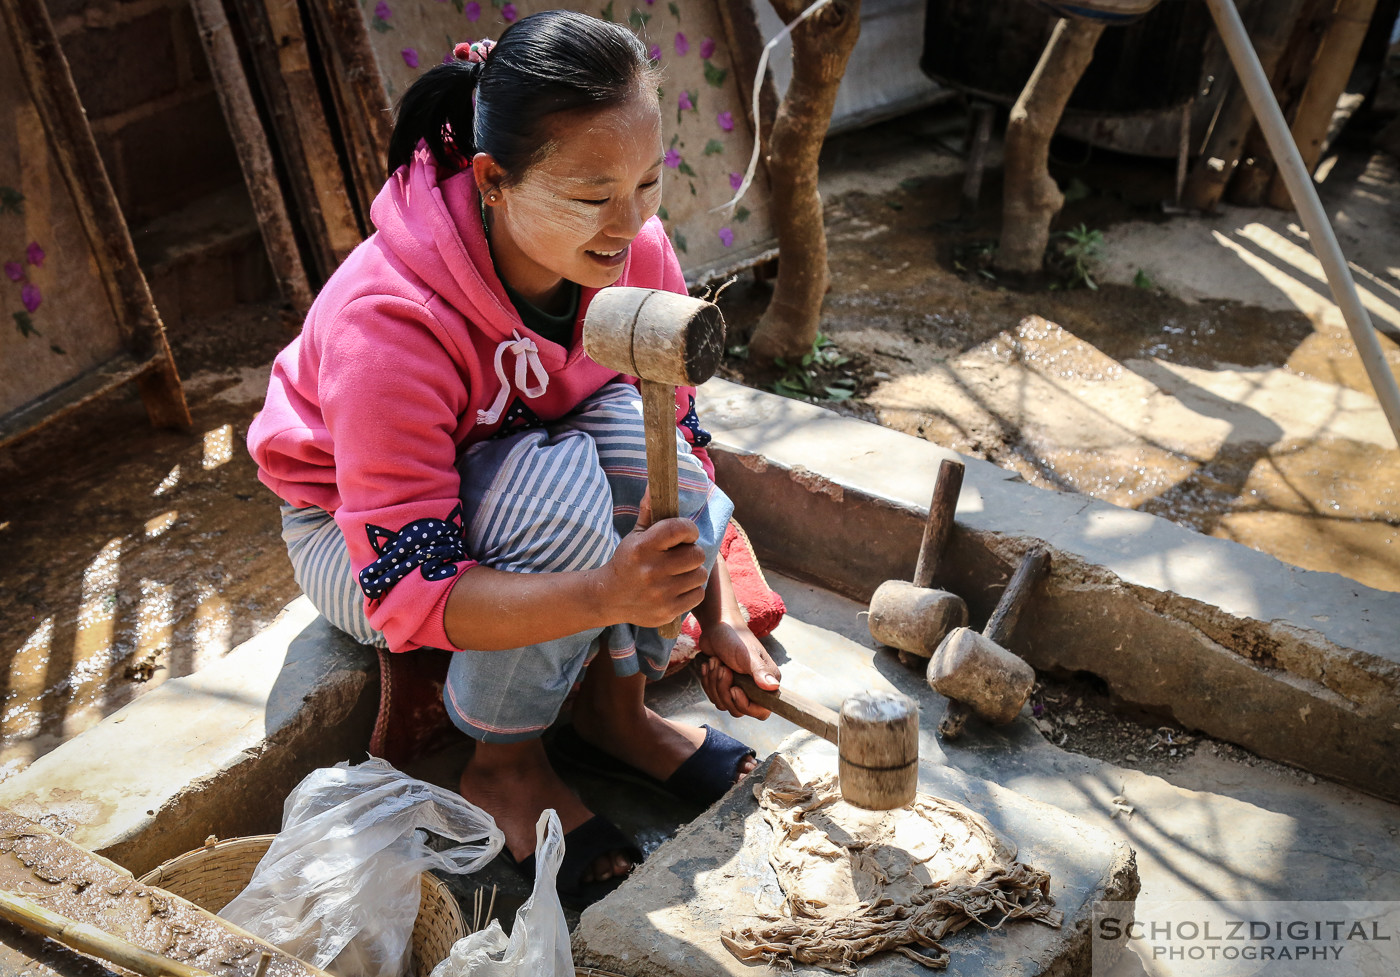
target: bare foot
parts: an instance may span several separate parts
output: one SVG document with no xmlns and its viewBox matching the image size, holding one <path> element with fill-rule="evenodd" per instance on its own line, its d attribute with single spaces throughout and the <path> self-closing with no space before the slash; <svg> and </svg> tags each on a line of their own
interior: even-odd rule
<svg viewBox="0 0 1400 977">
<path fill-rule="evenodd" d="M 588 670 L 573 707 L 572 722 L 583 739 L 629 765 L 660 781 L 666 781 L 704 742 L 706 732 L 699 727 L 669 720 L 646 707 L 643 700 L 645 678 L 641 675 L 619 678 L 613 674 L 610 661 L 599 658 Z M 757 759 L 748 755 L 737 766 L 735 782 L 757 767 Z"/>
<path fill-rule="evenodd" d="M 592 818 L 592 813 L 558 776 L 549 762 L 539 739 L 508 744 L 476 743 L 474 752 L 461 776 L 459 790 L 463 796 L 492 815 L 503 832 L 511 855 L 519 862 L 534 852 L 536 824 L 542 812 L 548 808 L 556 809 L 565 834 Z M 581 879 L 583 883 L 602 881 L 626 875 L 634 865 L 621 851 L 598 857 Z"/>
</svg>

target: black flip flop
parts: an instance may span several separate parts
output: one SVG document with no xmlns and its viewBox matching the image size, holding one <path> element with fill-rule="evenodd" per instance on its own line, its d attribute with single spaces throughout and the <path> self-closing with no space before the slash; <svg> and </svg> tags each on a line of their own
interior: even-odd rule
<svg viewBox="0 0 1400 977">
<path fill-rule="evenodd" d="M 581 878 L 599 856 L 620 852 L 638 865 L 644 858 L 638 846 L 610 821 L 599 815 L 594 816 L 564 835 L 564 856 L 558 872 L 556 887 L 562 905 L 568 909 L 580 912 L 617 888 L 625 881 L 625 876 L 616 876 L 605 881 L 583 882 Z M 502 849 L 501 856 L 522 878 L 533 884 L 537 867 L 534 853 L 517 862 L 508 849 Z"/>
<path fill-rule="evenodd" d="M 707 732 L 703 743 L 670 777 L 662 781 L 648 775 L 585 740 L 571 724 L 560 728 L 550 748 L 561 761 L 593 774 L 614 778 L 661 790 L 697 807 L 706 808 L 725 795 L 733 785 L 739 764 L 747 757 L 756 756 L 755 751 L 740 741 L 706 724 L 701 726 Z"/>
</svg>

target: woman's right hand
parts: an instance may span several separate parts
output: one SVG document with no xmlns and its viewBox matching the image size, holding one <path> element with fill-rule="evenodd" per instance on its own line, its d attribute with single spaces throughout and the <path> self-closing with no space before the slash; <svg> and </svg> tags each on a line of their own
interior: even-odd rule
<svg viewBox="0 0 1400 977">
<path fill-rule="evenodd" d="M 704 566 L 704 551 L 696 544 L 698 529 L 692 521 L 682 518 L 672 518 L 644 528 L 636 528 L 622 540 L 610 561 L 601 568 L 603 599 L 618 623 L 629 623 L 644 627 L 661 627 L 700 604 L 704 596 L 708 573 Z"/>
</svg>

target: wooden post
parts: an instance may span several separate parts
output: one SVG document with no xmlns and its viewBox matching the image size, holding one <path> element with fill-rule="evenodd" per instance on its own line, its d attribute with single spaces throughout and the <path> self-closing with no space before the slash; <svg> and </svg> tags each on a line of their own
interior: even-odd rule
<svg viewBox="0 0 1400 977">
<path fill-rule="evenodd" d="M 1291 118 L 1296 110 L 1324 37 L 1332 21 L 1337 0 L 1305 0 L 1278 64 L 1270 76 L 1275 98 L 1285 115 Z M 1227 188 L 1226 198 L 1235 205 L 1252 207 L 1263 206 L 1269 194 L 1269 186 L 1276 172 L 1276 167 L 1265 138 L 1255 122 L 1249 128 L 1239 164 Z"/>
<path fill-rule="evenodd" d="M 1335 108 L 1353 68 L 1376 6 L 1376 0 L 1338 0 L 1332 22 L 1317 52 L 1313 70 L 1298 105 L 1291 131 L 1306 168 L 1310 173 L 1316 168 Z M 1268 202 L 1273 206 L 1285 209 L 1293 207 L 1284 179 L 1276 173 L 1268 190 Z"/>
<path fill-rule="evenodd" d="M 1240 84 L 1236 82 L 1222 101 L 1204 151 L 1189 176 L 1182 203 L 1188 209 L 1206 212 L 1214 211 L 1220 200 L 1241 156 L 1243 145 L 1254 119 L 1249 100 Z M 1259 5 L 1251 40 L 1267 78 L 1273 75 L 1305 0 L 1270 0 Z"/>
<path fill-rule="evenodd" d="M 238 158 L 260 228 L 265 248 L 283 297 L 300 314 L 310 307 L 312 297 L 266 135 L 257 112 L 221 0 L 191 0 L 191 7 L 205 48 L 218 97 L 238 150 Z"/>
<path fill-rule="evenodd" d="M 1106 24 L 1102 21 L 1063 17 L 1056 25 L 1040 59 L 1012 109 L 1004 141 L 1003 215 L 1000 240 L 995 262 L 999 269 L 1027 274 L 1040 271 L 1049 239 L 1049 225 L 1063 204 L 1063 195 L 1048 171 L 1049 144 L 1071 94 L 1093 56 L 1093 50 Z"/>
<path fill-rule="evenodd" d="M 0 15 L 12 40 L 19 66 L 91 248 L 121 336 L 134 361 L 129 369 L 113 364 L 112 375 L 118 380 L 135 379 L 147 413 L 154 426 L 188 430 L 192 423 L 176 367 L 149 289 L 136 257 L 130 234 L 111 186 L 61 48 L 43 0 L 0 0 Z M 1 442 L 40 425 L 82 400 L 55 393 L 37 411 L 29 412 L 18 430 L 0 435 Z M 105 388 L 97 377 L 93 391 Z"/>
<path fill-rule="evenodd" d="M 307 46 L 299 5 L 293 0 L 231 0 L 253 57 L 258 86 L 265 98 L 286 171 L 307 236 L 312 267 L 307 270 L 314 283 L 324 281 L 365 236 L 349 197 L 341 164 L 341 157 L 326 119 L 331 107 L 323 104 Z"/>
</svg>

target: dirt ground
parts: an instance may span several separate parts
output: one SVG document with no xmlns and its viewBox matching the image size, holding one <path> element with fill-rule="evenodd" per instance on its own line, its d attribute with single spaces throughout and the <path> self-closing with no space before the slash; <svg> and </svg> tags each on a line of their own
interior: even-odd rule
<svg viewBox="0 0 1400 977">
<path fill-rule="evenodd" d="M 835 344 L 813 382 L 824 404 L 995 462 L 1038 484 L 1150 511 L 1309 568 L 1339 572 L 1375 588 L 1400 589 L 1395 547 L 1400 515 L 1400 459 L 1342 330 L 1324 308 L 1271 308 L 1196 294 L 1157 269 L 1131 284 L 1155 254 L 1122 229 L 1179 227 L 1213 241 L 1208 220 L 1164 217 L 1159 203 L 1171 196 L 1171 165 L 1060 145 L 1056 176 L 1077 192 L 1056 225 L 1104 231 L 1099 288 L 1074 287 L 1068 261 L 1034 283 L 1000 281 L 986 259 L 997 229 L 998 179 L 991 172 L 975 219 L 955 222 L 962 164 L 953 151 L 964 123 L 947 105 L 832 140 L 822 163 L 833 276 L 822 328 Z M 296 328 L 274 306 L 253 306 L 170 330 L 195 422 L 194 435 L 152 431 L 132 389 L 112 394 L 0 453 L 0 540 L 8 556 L 0 573 L 0 780 L 170 676 L 185 675 L 259 631 L 298 593 L 281 542 L 276 501 L 258 482 L 242 442 L 265 389 L 267 364 Z M 1054 743 L 1157 772 L 1202 746 L 1188 733 L 1120 712 L 1093 680 L 1045 677 L 1036 699 L 1037 723 Z M 1323 188 L 1334 211 L 1364 192 L 1388 217 L 1367 229 L 1365 271 L 1398 296 L 1400 167 L 1364 144 L 1345 150 Z M 723 374 L 766 388 L 783 376 L 742 359 L 742 345 L 766 303 L 769 285 L 746 275 L 722 296 L 735 350 Z M 1210 745 L 1219 754 L 1257 763 L 1232 746 Z M 1383 341 L 1392 364 L 1400 360 L 1392 330 Z M 1111 281 L 1110 266 L 1129 267 L 1127 284 Z"/>
</svg>

